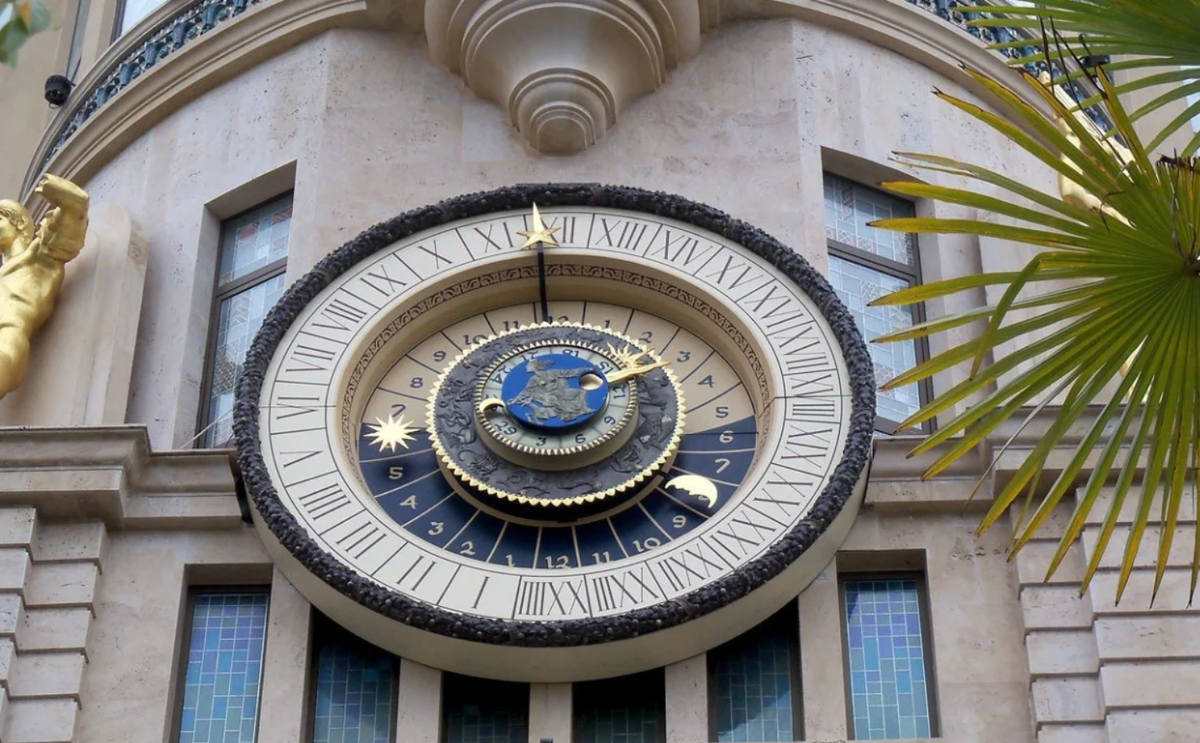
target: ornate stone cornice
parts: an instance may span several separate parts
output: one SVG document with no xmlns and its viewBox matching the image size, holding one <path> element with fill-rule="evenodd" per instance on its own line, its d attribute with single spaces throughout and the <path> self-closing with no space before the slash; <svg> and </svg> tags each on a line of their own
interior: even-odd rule
<svg viewBox="0 0 1200 743">
<path fill-rule="evenodd" d="M 27 199 L 38 176 L 47 171 L 84 183 L 126 146 L 174 111 L 206 91 L 320 32 L 339 27 L 371 27 L 425 32 L 433 58 L 460 75 L 476 94 L 501 106 L 532 148 L 546 153 L 571 153 L 592 145 L 614 126 L 624 106 L 635 98 L 660 88 L 674 68 L 700 52 L 701 35 L 730 20 L 794 17 L 854 35 L 915 60 L 997 104 L 958 69 L 964 63 L 996 76 L 1005 74 L 1005 62 L 960 25 L 953 13 L 940 20 L 922 0 L 526 0 L 168 0 L 132 31 L 113 44 L 79 82 L 70 101 L 52 121 L 34 153 L 23 187 Z M 1015 92 L 1035 107 L 1042 104 L 1020 88 Z"/>
<path fill-rule="evenodd" d="M 0 506 L 35 506 L 41 516 L 53 519 L 95 518 L 104 521 L 110 529 L 207 528 L 236 528 L 242 522 L 230 452 L 215 450 L 152 453 L 145 427 L 136 426 L 106 427 L 37 427 L 0 429 Z"/>
</svg>

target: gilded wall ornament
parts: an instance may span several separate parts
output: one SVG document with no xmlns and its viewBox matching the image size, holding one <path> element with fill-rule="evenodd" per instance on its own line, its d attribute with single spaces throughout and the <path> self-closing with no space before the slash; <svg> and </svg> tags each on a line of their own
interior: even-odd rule
<svg viewBox="0 0 1200 743">
<path fill-rule="evenodd" d="M 30 353 L 30 341 L 51 316 L 64 278 L 65 264 L 75 258 L 83 247 L 87 228 L 88 194 L 75 184 L 62 178 L 45 174 L 34 190 L 54 206 L 35 229 L 33 217 L 23 205 L 11 200 L 0 201 L 0 283 L 0 398 L 17 388 L 25 379 Z"/>
</svg>

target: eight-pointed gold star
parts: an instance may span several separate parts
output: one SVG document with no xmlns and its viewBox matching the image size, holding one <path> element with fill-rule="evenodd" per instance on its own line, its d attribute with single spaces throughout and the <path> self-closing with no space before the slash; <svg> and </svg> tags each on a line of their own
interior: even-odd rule
<svg viewBox="0 0 1200 743">
<path fill-rule="evenodd" d="M 527 238 L 521 249 L 531 248 L 541 243 L 552 246 L 560 245 L 552 234 L 560 229 L 558 226 L 548 228 L 542 221 L 536 202 L 533 206 L 532 220 L 533 230 L 518 230 L 516 234 Z"/>
<path fill-rule="evenodd" d="M 408 441 L 415 441 L 414 432 L 419 431 L 418 427 L 410 425 L 405 419 L 403 415 L 398 419 L 390 415 L 386 421 L 376 417 L 378 425 L 368 424 L 372 429 L 369 434 L 373 439 L 370 443 L 379 447 L 381 453 L 389 450 L 395 453 L 397 444 L 408 450 Z"/>
</svg>

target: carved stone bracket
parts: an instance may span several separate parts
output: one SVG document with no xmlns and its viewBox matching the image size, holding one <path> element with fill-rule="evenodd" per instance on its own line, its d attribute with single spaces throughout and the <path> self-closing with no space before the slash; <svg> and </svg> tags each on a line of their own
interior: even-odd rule
<svg viewBox="0 0 1200 743">
<path fill-rule="evenodd" d="M 579 152 L 595 144 L 616 123 L 619 113 L 629 101 L 658 89 L 667 79 L 669 70 L 698 53 L 701 34 L 719 22 L 719 0 L 431 0 L 425 4 L 425 30 L 433 57 L 461 76 L 473 92 L 507 110 L 513 124 L 533 148 L 548 155 Z"/>
</svg>

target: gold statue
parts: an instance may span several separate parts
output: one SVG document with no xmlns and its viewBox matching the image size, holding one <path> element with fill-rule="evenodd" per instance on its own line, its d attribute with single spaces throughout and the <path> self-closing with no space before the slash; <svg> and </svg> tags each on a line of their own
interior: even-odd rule
<svg viewBox="0 0 1200 743">
<path fill-rule="evenodd" d="M 1069 204 L 1128 223 L 1124 217 L 1101 199 L 1070 178 L 1059 172 L 1058 182 L 1061 198 Z M 1132 152 L 1113 138 L 1105 136 L 1087 115 L 1060 85 L 1054 88 L 1054 94 L 1058 101 L 1071 110 L 1074 117 L 1096 140 L 1104 143 L 1119 161 L 1127 167 L 1134 159 Z M 1055 114 L 1055 126 L 1075 147 L 1083 149 L 1082 142 L 1063 117 Z M 1081 172 L 1080 166 L 1065 155 L 1061 155 L 1061 160 L 1076 172 Z M 1038 76 L 1039 82 L 1048 87 L 1051 85 L 1051 76 L 1045 71 L 1041 71 Z"/>
<path fill-rule="evenodd" d="M 82 248 L 87 227 L 88 194 L 70 181 L 46 173 L 34 191 L 53 205 L 35 232 L 33 217 L 23 205 L 13 200 L 0 200 L 0 292 L 0 398 L 17 388 L 24 380 L 29 359 L 31 337 L 38 332 L 53 313 L 55 301 L 64 279 L 64 265 L 76 257 Z"/>
</svg>

